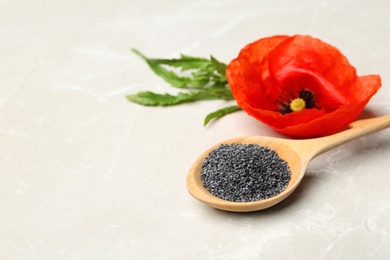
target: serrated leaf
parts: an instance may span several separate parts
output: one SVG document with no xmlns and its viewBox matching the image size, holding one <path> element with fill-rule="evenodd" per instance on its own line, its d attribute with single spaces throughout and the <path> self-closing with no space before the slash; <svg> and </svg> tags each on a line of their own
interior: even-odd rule
<svg viewBox="0 0 390 260">
<path fill-rule="evenodd" d="M 212 62 L 210 60 L 203 58 L 195 57 L 184 55 L 182 54 L 180 59 L 155 59 L 145 58 L 147 57 L 139 52 L 140 51 L 135 50 L 135 52 L 145 59 L 146 59 L 156 64 L 162 65 L 166 65 L 179 68 L 183 71 L 195 69 L 198 69 L 203 70 L 213 66 Z"/>
<path fill-rule="evenodd" d="M 227 100 L 234 100 L 234 98 L 231 92 L 231 90 L 227 84 L 217 83 L 216 83 L 207 89 L 207 91 L 212 92 L 220 98 L 218 99 Z"/>
<path fill-rule="evenodd" d="M 191 97 L 191 94 L 183 93 L 179 93 L 175 96 L 167 93 L 163 94 L 160 94 L 148 91 L 144 91 L 146 92 L 141 92 L 127 96 L 127 99 L 131 101 L 142 105 L 149 106 L 166 106 L 175 105 L 183 102 Z"/>
<path fill-rule="evenodd" d="M 216 71 L 221 75 L 225 77 L 226 77 L 226 72 L 227 66 L 226 64 L 219 61 L 215 58 L 212 56 L 210 56 L 210 59 Z"/>
<path fill-rule="evenodd" d="M 182 88 L 207 88 L 210 83 L 217 82 L 226 82 L 225 72 L 221 73 L 217 70 L 223 71 L 223 68 L 227 66 L 213 58 L 209 60 L 204 58 L 194 57 L 182 54 L 180 59 L 150 59 L 136 49 L 132 49 L 132 51 L 144 59 L 155 74 L 161 77 L 173 87 Z M 169 66 L 172 67 L 181 69 L 181 71 L 192 70 L 191 77 L 180 75 L 174 71 L 169 69 Z"/>
<path fill-rule="evenodd" d="M 160 64 L 162 63 L 157 62 L 156 59 L 150 59 L 134 48 L 133 51 L 134 52 L 144 59 L 152 70 L 153 70 L 155 74 L 159 76 L 174 87 L 181 88 L 185 88 L 188 84 L 188 83 L 191 79 L 187 77 L 178 76 L 175 72 L 166 69 L 162 66 Z"/>
<path fill-rule="evenodd" d="M 183 92 L 173 95 L 167 93 L 163 94 L 154 93 L 149 91 L 141 92 L 127 96 L 127 100 L 146 106 L 167 106 L 176 105 L 182 103 L 203 100 L 235 100 L 226 79 L 226 71 L 227 65 L 219 61 L 212 56 L 208 59 L 201 58 L 183 55 L 178 59 L 152 59 L 148 58 L 136 49 L 131 50 L 144 59 L 155 74 L 161 77 L 173 87 L 191 90 L 188 92 Z M 219 118 L 225 115 L 242 109 L 237 106 L 231 106 L 216 111 L 206 116 L 204 124 L 208 124 L 210 120 Z"/>
<path fill-rule="evenodd" d="M 182 71 L 193 69 L 198 69 L 202 70 L 206 69 L 212 65 L 211 61 L 207 59 L 185 55 L 182 54 L 180 59 L 167 60 L 169 62 L 164 64 L 177 67 L 181 67 Z"/>
<path fill-rule="evenodd" d="M 228 89 L 224 91 L 219 90 L 215 90 L 211 88 L 207 89 L 198 91 L 194 91 L 186 93 L 181 92 L 176 95 L 172 95 L 167 93 L 163 94 L 160 94 L 148 91 L 141 92 L 134 94 L 126 96 L 128 100 L 146 106 L 167 106 L 176 105 L 181 103 L 197 101 L 202 100 L 214 100 L 221 99 L 230 100 L 231 91 Z"/>
<path fill-rule="evenodd" d="M 221 118 L 222 117 L 226 115 L 234 112 L 242 110 L 240 109 L 242 108 L 236 105 L 235 106 L 231 106 L 220 109 L 214 112 L 207 115 L 204 121 L 204 126 L 208 124 L 210 120 L 215 119 Z"/>
<path fill-rule="evenodd" d="M 190 70 L 205 70 L 210 71 L 210 67 L 212 72 L 213 66 L 212 61 L 204 58 L 194 57 L 182 54 L 180 59 L 159 59 L 149 58 L 147 57 L 139 51 L 135 49 L 132 49 L 132 51 L 144 59 L 148 64 L 153 66 L 152 70 L 155 66 L 164 65 L 166 65 L 174 67 L 179 68 L 183 71 Z"/>
</svg>

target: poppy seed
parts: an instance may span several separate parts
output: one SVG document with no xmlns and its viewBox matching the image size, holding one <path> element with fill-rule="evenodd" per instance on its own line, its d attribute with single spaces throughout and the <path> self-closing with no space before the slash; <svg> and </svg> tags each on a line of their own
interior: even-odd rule
<svg viewBox="0 0 390 260">
<path fill-rule="evenodd" d="M 287 162 L 280 158 L 275 151 L 267 147 L 260 146 L 255 144 L 234 144 L 223 144 L 211 151 L 209 155 L 202 164 L 201 179 L 204 183 L 204 187 L 214 195 L 225 200 L 236 202 L 247 202 L 261 200 L 272 197 L 282 192 L 287 186 L 290 180 L 291 173 Z"/>
</svg>

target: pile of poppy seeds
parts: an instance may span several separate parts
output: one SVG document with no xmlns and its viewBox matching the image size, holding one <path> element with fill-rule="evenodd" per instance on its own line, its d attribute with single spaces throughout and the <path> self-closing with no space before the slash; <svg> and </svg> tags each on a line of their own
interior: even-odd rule
<svg viewBox="0 0 390 260">
<path fill-rule="evenodd" d="M 202 164 L 201 179 L 204 183 L 204 187 L 214 195 L 225 200 L 236 202 L 247 202 L 261 200 L 272 197 L 282 192 L 287 186 L 290 180 L 291 173 L 287 162 L 280 158 L 275 151 L 267 147 L 260 146 L 256 144 L 234 144 L 223 144 L 211 151 L 209 155 Z"/>
</svg>

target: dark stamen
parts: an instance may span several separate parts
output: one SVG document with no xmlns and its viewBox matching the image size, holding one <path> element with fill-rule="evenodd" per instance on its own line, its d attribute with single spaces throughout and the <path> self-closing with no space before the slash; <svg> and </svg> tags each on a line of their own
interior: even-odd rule
<svg viewBox="0 0 390 260">
<path fill-rule="evenodd" d="M 305 102 L 305 108 L 309 109 L 314 108 L 316 107 L 315 98 L 316 98 L 315 93 L 307 89 L 302 89 L 297 93 L 298 97 L 297 97 L 295 93 L 291 92 L 287 96 L 285 92 L 284 95 L 279 94 L 279 100 L 280 101 L 276 102 L 278 109 L 279 112 L 283 115 L 293 112 L 293 111 L 290 106 L 290 105 L 293 100 L 299 97 L 300 98 L 304 100 Z"/>
<path fill-rule="evenodd" d="M 299 93 L 299 97 L 303 99 L 304 100 L 306 104 L 306 108 L 314 108 L 315 106 L 315 94 L 309 90 L 305 89 L 302 89 Z"/>
<path fill-rule="evenodd" d="M 290 105 L 291 101 L 287 102 L 286 101 L 282 103 L 281 102 L 279 112 L 283 115 L 293 112 L 291 109 Z"/>
</svg>

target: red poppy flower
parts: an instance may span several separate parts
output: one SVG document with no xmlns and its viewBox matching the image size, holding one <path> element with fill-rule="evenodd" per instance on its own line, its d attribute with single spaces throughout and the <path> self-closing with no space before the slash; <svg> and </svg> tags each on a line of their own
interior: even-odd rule
<svg viewBox="0 0 390 260">
<path fill-rule="evenodd" d="M 294 35 L 296 36 L 275 36 L 258 40 L 244 47 L 239 54 L 228 66 L 226 75 L 234 97 L 240 107 L 252 116 L 280 132 L 288 135 L 305 137 L 331 134 L 339 130 L 352 122 L 357 118 L 373 95 L 377 92 L 381 85 L 380 75 L 357 76 L 355 68 L 350 65 L 346 57 L 336 48 L 318 39 L 308 36 Z"/>
</svg>

